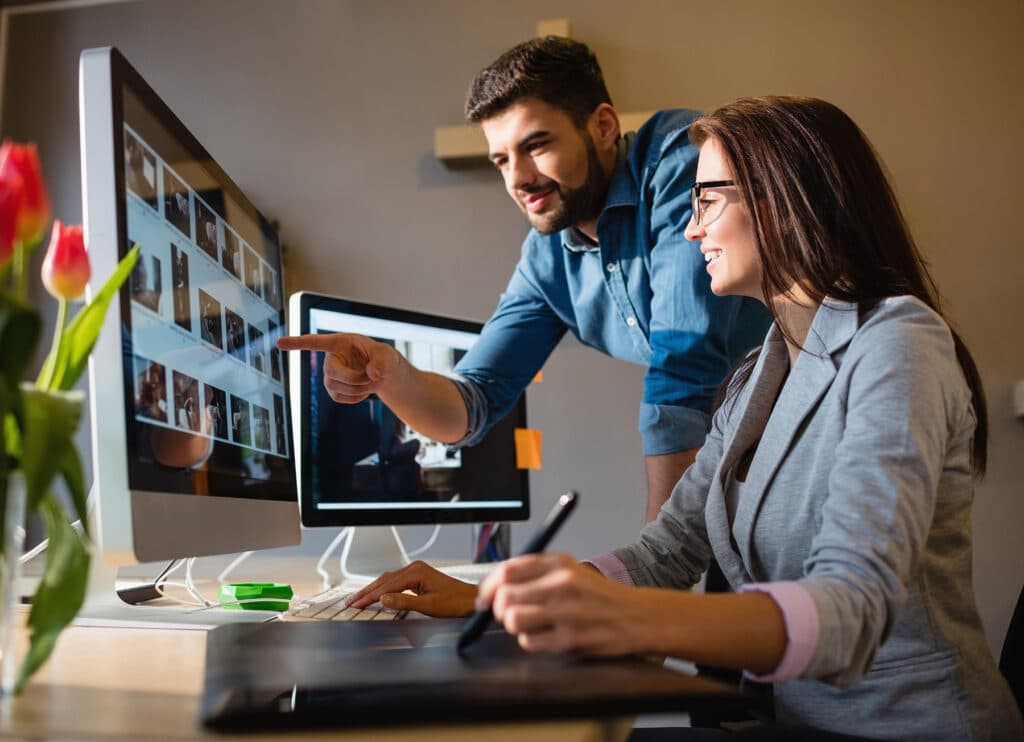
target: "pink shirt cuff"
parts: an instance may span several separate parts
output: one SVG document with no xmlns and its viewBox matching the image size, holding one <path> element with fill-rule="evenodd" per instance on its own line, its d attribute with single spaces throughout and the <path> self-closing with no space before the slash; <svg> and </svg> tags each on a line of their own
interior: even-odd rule
<svg viewBox="0 0 1024 742">
<path fill-rule="evenodd" d="M 586 560 L 585 561 L 595 566 L 606 578 L 623 585 L 632 586 L 635 584 L 629 575 L 625 565 L 616 557 L 611 552 L 607 552 Z"/>
<path fill-rule="evenodd" d="M 739 592 L 759 591 L 768 594 L 778 605 L 783 615 L 788 640 L 786 649 L 777 667 L 768 674 L 758 675 L 745 671 L 745 677 L 760 682 L 778 682 L 798 679 L 810 663 L 817 648 L 820 628 L 818 612 L 810 593 L 797 582 L 789 581 L 744 584 Z"/>
</svg>

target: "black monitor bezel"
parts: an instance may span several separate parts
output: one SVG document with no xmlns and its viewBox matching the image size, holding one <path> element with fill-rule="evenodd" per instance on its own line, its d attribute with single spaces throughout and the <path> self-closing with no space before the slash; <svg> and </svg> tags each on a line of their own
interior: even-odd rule
<svg viewBox="0 0 1024 742">
<path fill-rule="evenodd" d="M 299 460 L 299 502 L 302 525 L 308 527 L 331 527 L 389 525 L 411 525 L 503 521 L 522 521 L 530 518 L 529 470 L 517 469 L 516 474 L 523 501 L 519 508 L 498 508 L 488 507 L 433 510 L 410 509 L 322 510 L 315 507 L 311 483 L 313 463 L 310 456 L 302 455 Z M 335 296 L 303 292 L 298 295 L 297 325 L 299 334 L 310 334 L 310 311 L 317 309 L 333 312 L 357 314 L 380 319 L 433 326 L 446 329 L 480 334 L 483 325 L 479 322 L 356 301 Z M 299 373 L 295 376 L 300 394 L 293 410 L 299 431 L 297 437 L 304 452 L 311 450 L 312 433 L 302 400 L 310 400 L 312 391 L 309 373 Z M 524 391 L 510 413 L 517 427 L 527 428 L 526 396 Z M 309 351 L 299 351 L 299 368 L 309 368 Z"/>
<path fill-rule="evenodd" d="M 112 46 L 109 50 L 113 133 L 114 178 L 118 259 L 122 259 L 130 249 L 128 234 L 125 171 L 125 110 L 122 92 L 125 87 L 129 88 L 182 145 L 210 168 L 216 179 L 224 188 L 226 197 L 233 199 L 259 227 L 264 235 L 273 234 L 270 221 L 261 213 L 188 128 L 118 50 Z M 209 496 L 243 501 L 262 500 L 266 501 L 293 502 L 297 501 L 296 452 L 292 431 L 287 364 L 282 364 L 284 402 L 286 413 L 285 433 L 288 438 L 289 453 L 286 464 L 280 468 L 281 475 L 269 480 L 246 479 L 245 495 L 238 494 L 242 478 L 215 471 L 207 472 L 208 492 L 202 493 L 168 489 L 160 493 L 169 496 Z M 125 282 L 120 291 L 120 322 L 122 329 L 122 349 L 131 346 L 131 300 L 129 282 Z M 135 425 L 133 406 L 133 379 L 125 372 L 122 378 L 124 386 L 124 419 L 127 432 Z M 280 304 L 277 308 L 277 324 L 283 328 L 287 326 L 284 296 L 284 268 L 280 245 L 277 241 Z M 132 485 L 133 463 L 128 461 L 129 489 L 140 489 Z M 146 466 L 135 463 L 151 474 Z"/>
</svg>

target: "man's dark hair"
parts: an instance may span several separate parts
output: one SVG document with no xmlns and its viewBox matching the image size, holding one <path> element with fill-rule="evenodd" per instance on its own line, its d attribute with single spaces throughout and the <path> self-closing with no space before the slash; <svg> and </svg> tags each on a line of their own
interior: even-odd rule
<svg viewBox="0 0 1024 742">
<path fill-rule="evenodd" d="M 585 44 L 563 37 L 547 36 L 522 43 L 506 52 L 477 75 L 470 86 L 465 106 L 465 117 L 468 122 L 477 123 L 500 113 L 520 99 L 530 97 L 539 99 L 566 112 L 578 128 L 583 128 L 590 114 L 602 103 L 612 103 L 596 57 Z"/>
</svg>

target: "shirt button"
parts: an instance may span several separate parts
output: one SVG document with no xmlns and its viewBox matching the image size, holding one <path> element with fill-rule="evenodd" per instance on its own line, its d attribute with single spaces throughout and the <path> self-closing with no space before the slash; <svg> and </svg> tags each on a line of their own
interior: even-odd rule
<svg viewBox="0 0 1024 742">
<path fill-rule="evenodd" d="M 606 267 L 607 271 L 611 273 L 611 272 L 615 272 L 617 267 L 614 263 L 610 262 L 609 262 Z"/>
<path fill-rule="evenodd" d="M 635 317 L 631 316 L 626 319 L 626 324 L 631 327 L 635 326 L 636 325 L 636 321 Z"/>
</svg>

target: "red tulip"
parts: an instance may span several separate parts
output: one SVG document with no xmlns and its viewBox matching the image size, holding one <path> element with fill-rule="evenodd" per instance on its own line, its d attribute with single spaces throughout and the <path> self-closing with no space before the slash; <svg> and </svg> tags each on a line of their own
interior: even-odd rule
<svg viewBox="0 0 1024 742">
<path fill-rule="evenodd" d="M 50 215 L 50 203 L 43 179 L 35 144 L 21 145 L 5 141 L 0 149 L 0 178 L 5 180 L 14 175 L 20 176 L 23 188 L 21 209 L 18 218 L 15 237 L 27 245 L 34 245 L 43 238 Z"/>
<path fill-rule="evenodd" d="M 58 299 L 75 300 L 81 297 L 84 292 L 90 276 L 90 266 L 87 252 L 84 245 L 83 230 L 81 225 L 64 227 L 58 219 L 54 224 L 50 244 L 42 265 L 42 280 L 49 293 Z"/>
<path fill-rule="evenodd" d="M 22 197 L 22 182 L 20 176 L 14 174 L 9 177 L 0 178 L 0 268 L 6 265 L 10 259 L 13 252 L 13 245 Z"/>
</svg>

